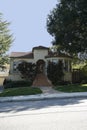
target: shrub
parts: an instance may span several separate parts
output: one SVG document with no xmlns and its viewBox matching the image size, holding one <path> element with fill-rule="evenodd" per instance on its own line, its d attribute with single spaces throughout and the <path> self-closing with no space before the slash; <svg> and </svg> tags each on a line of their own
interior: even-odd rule
<svg viewBox="0 0 87 130">
<path fill-rule="evenodd" d="M 7 88 L 11 88 L 24 87 L 28 87 L 32 85 L 32 82 L 28 81 L 10 81 L 12 80 L 8 81 L 9 80 L 5 81 L 4 86 L 5 90 Z"/>
<path fill-rule="evenodd" d="M 59 83 L 60 82 L 61 82 L 64 75 L 63 70 L 63 64 L 61 60 L 57 63 L 49 62 L 48 64 L 47 71 L 47 75 L 48 77 L 54 85 L 58 85 Z"/>
<path fill-rule="evenodd" d="M 37 69 L 37 68 L 36 64 L 32 63 L 30 63 L 23 61 L 25 62 L 20 63 L 17 68 L 20 72 L 21 73 L 21 77 L 31 82 L 33 82 L 34 79 L 36 75 Z"/>
<path fill-rule="evenodd" d="M 57 85 L 68 85 L 72 83 L 70 81 L 66 81 L 62 80 L 58 82 Z"/>
<path fill-rule="evenodd" d="M 81 80 L 83 83 L 87 83 L 87 63 L 86 65 L 82 67 L 81 72 Z"/>
</svg>

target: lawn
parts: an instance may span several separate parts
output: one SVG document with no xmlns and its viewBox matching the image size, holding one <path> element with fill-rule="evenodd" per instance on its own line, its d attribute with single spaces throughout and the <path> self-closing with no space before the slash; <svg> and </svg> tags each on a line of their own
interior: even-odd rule
<svg viewBox="0 0 87 130">
<path fill-rule="evenodd" d="M 26 95 L 28 95 L 39 94 L 43 92 L 38 88 L 26 87 L 20 87 L 18 88 L 12 88 L 4 89 L 4 90 L 1 94 L 0 92 L 0 97 L 13 96 Z"/>
<path fill-rule="evenodd" d="M 60 85 L 55 87 L 56 90 L 64 92 L 87 92 L 87 84 L 71 84 L 69 85 Z"/>
</svg>

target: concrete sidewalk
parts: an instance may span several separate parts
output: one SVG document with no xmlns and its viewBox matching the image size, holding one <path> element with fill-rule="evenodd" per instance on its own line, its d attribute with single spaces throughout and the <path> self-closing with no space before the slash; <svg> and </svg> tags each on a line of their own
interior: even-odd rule
<svg viewBox="0 0 87 130">
<path fill-rule="evenodd" d="M 0 102 L 7 102 L 20 101 L 34 101 L 39 100 L 52 99 L 56 99 L 54 98 L 58 99 L 71 98 L 77 98 L 78 97 L 87 98 L 87 92 L 76 92 L 74 93 L 60 93 L 46 94 L 48 93 L 34 95 L 24 96 L 19 96 L 5 97 L 0 97 Z"/>
</svg>

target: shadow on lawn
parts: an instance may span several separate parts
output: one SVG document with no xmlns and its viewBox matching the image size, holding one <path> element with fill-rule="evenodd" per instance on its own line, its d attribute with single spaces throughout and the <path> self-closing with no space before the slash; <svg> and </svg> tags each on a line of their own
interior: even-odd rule
<svg viewBox="0 0 87 130">
<path fill-rule="evenodd" d="M 0 103 L 0 113 L 4 112 L 5 113 L 10 113 L 8 112 L 13 113 L 24 111 L 39 110 L 44 108 L 57 107 L 62 107 L 60 108 L 65 107 L 68 105 L 73 105 L 71 106 L 78 104 L 83 103 L 83 99 L 87 99 L 87 98 L 71 98 L 69 99 L 51 99 L 47 100 L 33 101 L 28 101 L 14 102 L 6 102 Z"/>
</svg>

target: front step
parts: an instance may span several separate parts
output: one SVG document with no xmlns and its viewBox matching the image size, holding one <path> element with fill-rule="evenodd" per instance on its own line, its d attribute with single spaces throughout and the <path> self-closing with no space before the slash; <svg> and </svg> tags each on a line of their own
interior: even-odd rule
<svg viewBox="0 0 87 130">
<path fill-rule="evenodd" d="M 36 87 L 43 86 L 52 86 L 52 84 L 50 80 L 49 80 L 45 74 L 41 73 L 39 74 L 37 74 L 35 80 L 33 81 L 33 85 L 31 86 L 38 86 Z"/>
</svg>

